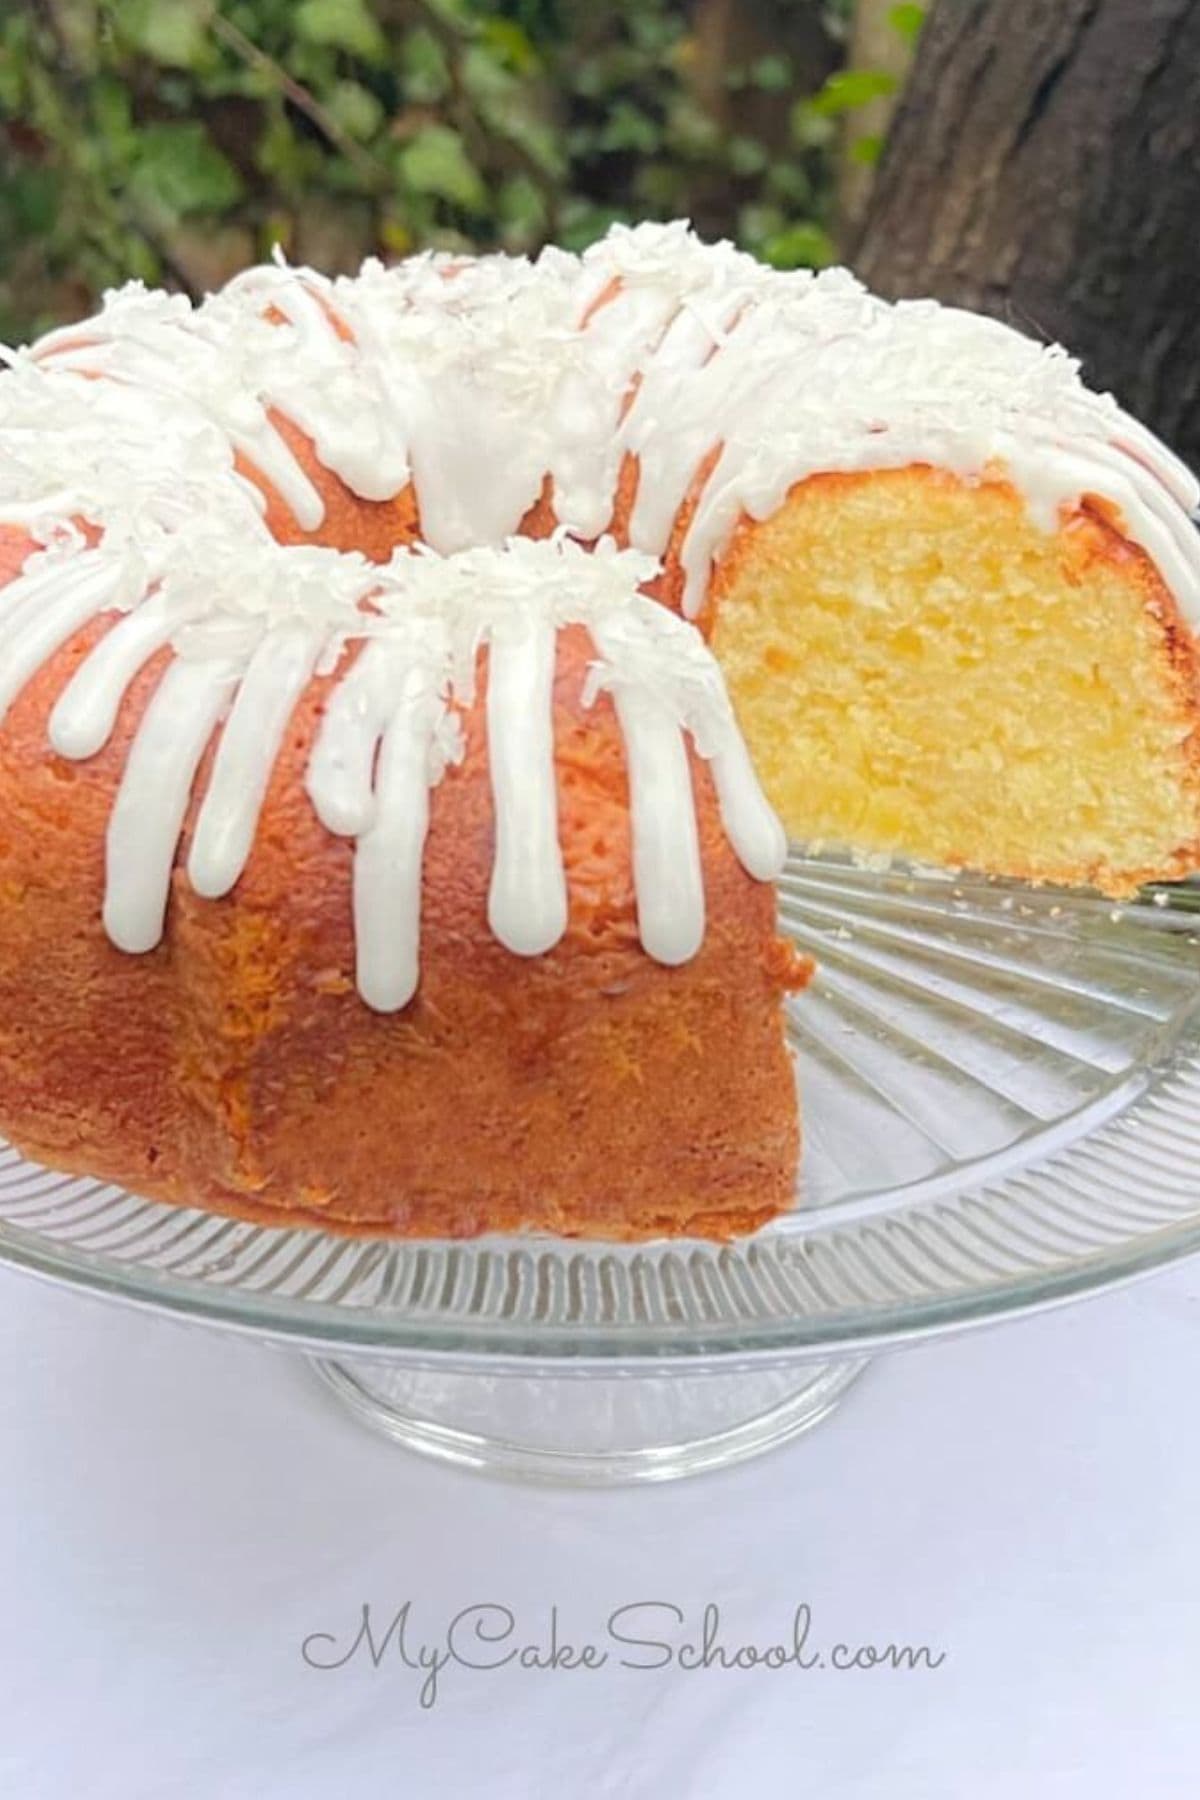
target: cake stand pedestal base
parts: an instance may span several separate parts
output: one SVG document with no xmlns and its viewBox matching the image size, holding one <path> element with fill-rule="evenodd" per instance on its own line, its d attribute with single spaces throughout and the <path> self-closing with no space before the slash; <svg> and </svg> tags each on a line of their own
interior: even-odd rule
<svg viewBox="0 0 1200 1800">
<path fill-rule="evenodd" d="M 313 1367 L 339 1400 L 365 1424 L 410 1449 L 449 1463 L 503 1477 L 561 1485 L 604 1486 L 669 1480 L 723 1468 L 785 1443 L 827 1417 L 866 1365 L 863 1359 L 775 1368 L 696 1373 L 678 1369 L 657 1373 L 536 1375 L 450 1372 L 375 1359 L 332 1360 L 313 1357 Z"/>
</svg>

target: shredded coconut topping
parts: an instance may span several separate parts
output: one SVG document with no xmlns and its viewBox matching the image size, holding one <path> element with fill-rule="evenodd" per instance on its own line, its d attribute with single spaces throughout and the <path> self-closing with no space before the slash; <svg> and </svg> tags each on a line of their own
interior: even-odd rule
<svg viewBox="0 0 1200 1800">
<path fill-rule="evenodd" d="M 1009 478 L 1045 529 L 1087 494 L 1102 497 L 1157 566 L 1188 621 L 1200 626 L 1199 485 L 1179 461 L 1108 396 L 1089 393 L 1072 358 L 987 319 L 925 301 L 883 303 L 844 270 L 778 274 L 726 243 L 707 245 L 679 223 L 615 228 L 580 257 L 548 249 L 537 258 L 421 256 L 332 280 L 276 257 L 197 305 L 132 283 L 106 295 L 99 314 L 0 359 L 0 522 L 20 525 L 38 547 L 0 597 L 0 716 L 38 666 L 90 618 L 111 621 L 53 709 L 50 738 L 62 755 L 92 756 L 109 737 L 126 686 L 155 653 L 175 652 L 136 737 L 110 832 L 106 924 L 116 943 L 142 951 L 157 941 L 188 794 L 210 735 L 221 737 L 188 862 L 199 892 L 225 894 L 240 876 L 291 709 L 315 673 L 338 674 L 309 773 L 309 792 L 325 824 L 358 839 L 355 886 L 361 989 L 372 1006 L 403 1006 L 417 985 L 420 856 L 430 789 L 462 752 L 456 709 L 471 702 L 478 654 L 485 649 L 498 852 L 488 912 L 498 936 L 520 954 L 541 953 L 565 930 L 567 901 L 555 831 L 550 699 L 557 631 L 583 625 L 597 647 L 585 697 L 611 693 L 628 747 L 642 941 L 665 962 L 693 954 L 703 928 L 703 896 L 683 735 L 710 761 L 729 835 L 747 868 L 767 879 L 782 862 L 782 835 L 760 796 L 718 670 L 694 630 L 643 596 L 688 499 L 695 501 L 680 552 L 686 614 L 700 610 L 714 564 L 742 516 L 765 517 L 810 473 L 934 463 L 969 480 Z M 323 524 L 323 497 L 280 426 L 287 420 L 310 439 L 317 460 L 363 500 L 388 501 L 412 485 L 425 546 L 380 565 L 314 544 L 278 545 L 249 467 L 310 535 Z M 518 536 L 523 517 L 546 495 L 561 529 L 548 543 Z M 627 550 L 607 537 L 622 476 L 632 475 Z"/>
</svg>

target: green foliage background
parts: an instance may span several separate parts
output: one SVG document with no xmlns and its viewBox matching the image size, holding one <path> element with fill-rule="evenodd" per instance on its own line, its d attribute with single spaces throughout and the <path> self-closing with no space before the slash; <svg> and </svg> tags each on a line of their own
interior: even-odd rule
<svg viewBox="0 0 1200 1800">
<path fill-rule="evenodd" d="M 532 250 L 548 238 L 579 248 L 619 218 L 691 216 L 706 233 L 730 235 L 779 266 L 819 265 L 831 259 L 832 153 L 839 115 L 878 96 L 891 77 L 844 66 L 851 0 L 763 0 L 735 18 L 716 0 L 191 0 L 9 0 L 0 23 L 0 339 L 19 340 L 93 307 L 102 289 L 133 276 L 202 293 L 280 242 L 291 256 L 336 271 L 373 252 L 392 257 L 428 245 Z M 889 9 L 895 31 L 915 36 L 923 7 L 909 3 Z M 878 143 L 863 139 L 855 153 L 869 160 Z"/>
</svg>

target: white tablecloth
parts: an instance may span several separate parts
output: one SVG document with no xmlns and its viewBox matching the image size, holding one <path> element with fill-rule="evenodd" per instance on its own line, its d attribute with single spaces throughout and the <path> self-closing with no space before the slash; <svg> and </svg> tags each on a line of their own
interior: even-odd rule
<svg viewBox="0 0 1200 1800">
<path fill-rule="evenodd" d="M 382 1795 L 738 1800 L 757 1795 L 820 1795 L 822 1800 L 1155 1800 L 1194 1795 L 1200 1782 L 1200 1267 L 1187 1267 L 1085 1305 L 878 1362 L 834 1419 L 783 1451 L 731 1472 L 652 1490 L 565 1492 L 511 1487 L 429 1464 L 371 1436 L 334 1408 L 303 1364 L 279 1353 L 0 1275 L 0 1675 L 0 1795 L 16 1800 L 333 1800 Z M 454 1614 L 483 1603 L 511 1608 L 514 1643 L 545 1643 L 556 1603 L 561 1641 L 605 1643 L 605 1622 L 616 1608 L 654 1601 L 655 1611 L 624 1615 L 628 1634 L 670 1643 L 667 1667 L 622 1669 L 614 1656 L 596 1669 L 442 1669 L 434 1706 L 420 1705 L 421 1671 L 358 1651 L 339 1668 L 316 1669 L 351 1646 L 365 1602 L 380 1633 L 407 1600 L 409 1654 L 442 1639 Z M 812 1608 L 807 1648 L 903 1642 L 946 1657 L 935 1670 L 683 1669 L 677 1645 L 700 1635 L 705 1604 L 718 1605 L 724 1647 L 789 1640 L 796 1606 Z"/>
</svg>

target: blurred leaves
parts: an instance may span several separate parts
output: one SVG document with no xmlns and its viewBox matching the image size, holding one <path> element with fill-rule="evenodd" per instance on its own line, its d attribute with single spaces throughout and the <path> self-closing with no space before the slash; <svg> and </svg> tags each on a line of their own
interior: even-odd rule
<svg viewBox="0 0 1200 1800">
<path fill-rule="evenodd" d="M 126 191 L 137 209 L 160 216 L 167 222 L 201 211 L 220 212 L 232 206 L 242 196 L 243 184 L 235 169 L 209 139 L 201 122 L 156 123 L 145 126 L 136 139 L 136 155 Z"/>
<path fill-rule="evenodd" d="M 124 0 L 120 14 L 119 26 L 121 34 L 130 45 L 164 66 L 188 68 L 199 65 L 204 59 L 208 46 L 208 16 L 210 9 L 205 0 Z"/>
<path fill-rule="evenodd" d="M 418 194 L 437 197 L 467 211 L 483 212 L 489 196 L 482 175 L 469 158 L 460 134 L 452 128 L 441 124 L 430 124 L 421 130 L 403 150 L 399 159 L 400 171 L 408 188 Z"/>
<path fill-rule="evenodd" d="M 822 88 L 812 99 L 804 103 L 812 114 L 824 118 L 831 118 L 893 93 L 897 85 L 896 78 L 887 71 L 875 69 L 846 69 L 831 75 Z"/>
<path fill-rule="evenodd" d="M 891 6 L 888 15 L 888 21 L 896 32 L 909 44 L 915 43 L 925 21 L 925 6 L 921 0 L 901 0 L 901 3 Z"/>
<path fill-rule="evenodd" d="M 699 0 L 180 0 L 9 0 L 0 11 L 0 338 L 19 339 L 93 306 L 102 288 L 133 276 L 201 292 L 281 241 L 290 255 L 336 271 L 371 253 L 395 256 L 425 245 L 533 250 L 549 237 L 580 248 L 619 218 L 692 216 L 708 234 L 728 234 L 782 267 L 819 266 L 833 259 L 830 174 L 839 117 L 884 91 L 889 78 L 876 71 L 837 68 L 848 0 L 812 8 L 796 41 L 761 16 L 756 35 L 734 8 L 741 49 L 735 57 L 711 39 L 718 8 Z M 916 35 L 924 7 L 896 4 L 888 17 L 898 33 Z M 792 0 L 777 0 L 776 13 L 786 22 Z M 878 141 L 864 140 L 863 158 L 878 155 Z"/>
<path fill-rule="evenodd" d="M 383 62 L 387 51 L 386 41 L 379 23 L 365 0 L 301 0 L 294 12 L 294 28 L 298 38 L 309 43 L 339 48 L 368 62 Z"/>
<path fill-rule="evenodd" d="M 819 268 L 827 266 L 835 260 L 836 251 L 831 236 L 820 226 L 813 223 L 799 223 L 773 232 L 762 247 L 766 259 L 779 268 L 790 269 L 801 267 Z"/>
</svg>

